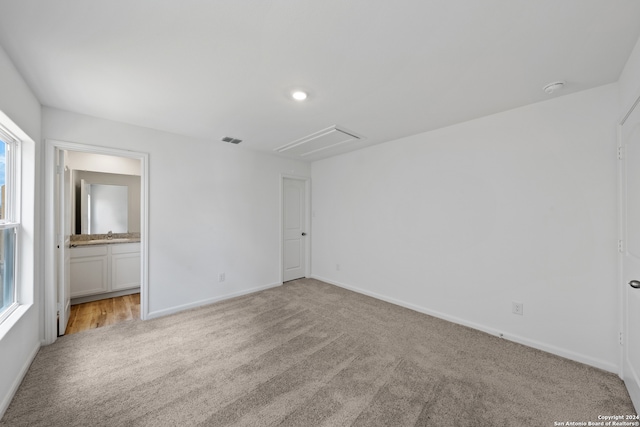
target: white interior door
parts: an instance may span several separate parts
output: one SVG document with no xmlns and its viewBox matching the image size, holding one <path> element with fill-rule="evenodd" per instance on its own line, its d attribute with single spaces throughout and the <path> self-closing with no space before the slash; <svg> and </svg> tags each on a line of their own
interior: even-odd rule
<svg viewBox="0 0 640 427">
<path fill-rule="evenodd" d="M 306 259 L 306 212 L 305 181 L 285 178 L 283 181 L 283 281 L 288 281 L 300 278 L 305 277 L 306 273 L 306 269 L 305 265 Z"/>
<path fill-rule="evenodd" d="M 65 151 L 57 149 L 56 157 L 57 161 L 57 172 L 56 193 L 57 207 L 56 211 L 57 245 L 57 279 L 58 301 L 58 335 L 64 335 L 70 316 L 70 253 L 71 215 L 71 185 L 70 171 L 65 165 Z"/>
<path fill-rule="evenodd" d="M 621 125 L 621 138 L 623 158 L 621 163 L 622 169 L 623 239 L 623 327 L 624 331 L 623 364 L 623 378 L 636 409 L 640 413 L 640 106 L 636 106 Z"/>
</svg>

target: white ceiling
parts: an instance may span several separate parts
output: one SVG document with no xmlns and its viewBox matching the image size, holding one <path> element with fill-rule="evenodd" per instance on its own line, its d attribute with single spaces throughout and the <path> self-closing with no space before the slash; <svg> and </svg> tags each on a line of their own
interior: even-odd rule
<svg viewBox="0 0 640 427">
<path fill-rule="evenodd" d="M 309 161 L 548 99 L 541 87 L 557 79 L 568 82 L 562 95 L 616 81 L 640 33 L 640 0 L 266 0 L 0 0 L 0 42 L 44 105 L 175 133 L 209 139 L 218 144 L 224 135 L 244 140 L 240 145 L 267 152 L 336 124 L 365 137 L 304 158 Z M 302 103 L 290 99 L 290 91 L 300 88 L 309 92 L 309 99 Z"/>
</svg>

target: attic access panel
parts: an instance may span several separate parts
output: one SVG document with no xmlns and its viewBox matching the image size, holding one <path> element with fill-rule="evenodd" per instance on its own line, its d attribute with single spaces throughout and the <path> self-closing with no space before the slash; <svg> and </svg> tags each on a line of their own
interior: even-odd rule
<svg viewBox="0 0 640 427">
<path fill-rule="evenodd" d="M 289 143 L 275 149 L 276 152 L 298 155 L 302 157 L 308 156 L 333 147 L 352 141 L 361 139 L 361 137 L 352 132 L 340 128 L 336 126 L 332 126 Z"/>
</svg>

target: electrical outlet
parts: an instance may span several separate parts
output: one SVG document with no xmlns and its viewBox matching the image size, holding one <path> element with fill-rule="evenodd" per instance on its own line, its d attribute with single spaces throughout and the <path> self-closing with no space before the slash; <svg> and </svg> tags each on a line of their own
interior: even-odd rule
<svg viewBox="0 0 640 427">
<path fill-rule="evenodd" d="M 224 282 L 225 280 L 225 273 L 220 273 L 218 277 L 218 281 L 220 282 Z"/>
<path fill-rule="evenodd" d="M 341 267 L 340 269 L 340 264 L 336 264 L 336 271 L 340 271 Z"/>
<path fill-rule="evenodd" d="M 523 303 L 513 302 L 512 303 L 512 312 L 515 314 L 519 315 L 523 315 Z"/>
</svg>

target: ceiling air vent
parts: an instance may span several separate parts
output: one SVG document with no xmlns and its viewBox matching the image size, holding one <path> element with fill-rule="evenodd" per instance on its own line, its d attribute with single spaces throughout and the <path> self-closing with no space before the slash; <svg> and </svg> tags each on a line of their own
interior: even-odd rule
<svg viewBox="0 0 640 427">
<path fill-rule="evenodd" d="M 226 136 L 222 138 L 222 141 L 227 142 L 234 144 L 238 144 L 243 141 L 242 140 Z"/>
<path fill-rule="evenodd" d="M 309 135 L 277 148 L 273 150 L 281 153 L 294 154 L 303 157 L 352 141 L 358 140 L 362 138 L 353 132 L 344 129 L 337 126 L 332 126 Z"/>
</svg>

